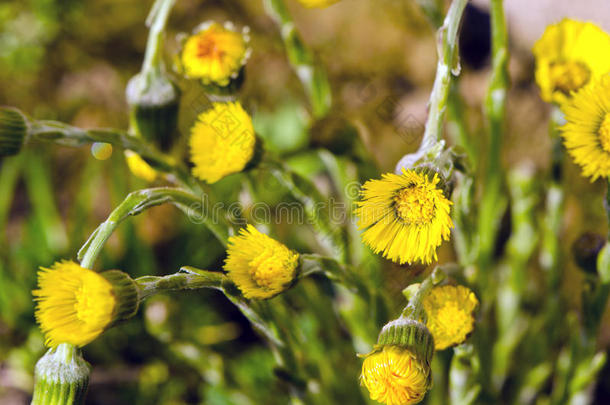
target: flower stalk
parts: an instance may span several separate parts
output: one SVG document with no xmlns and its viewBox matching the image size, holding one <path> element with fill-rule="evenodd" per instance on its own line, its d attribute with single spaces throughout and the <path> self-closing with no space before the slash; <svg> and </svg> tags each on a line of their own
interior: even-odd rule
<svg viewBox="0 0 610 405">
<path fill-rule="evenodd" d="M 501 194 L 502 186 L 501 148 L 503 135 L 505 130 L 506 98 L 509 85 L 508 66 L 509 57 L 508 48 L 508 40 L 502 0 L 491 0 L 492 35 L 492 73 L 485 102 L 485 109 L 488 117 L 489 129 L 488 148 L 486 154 L 486 161 L 483 196 L 480 207 L 478 231 L 480 240 L 479 255 L 479 271 L 486 272 L 491 262 L 495 240 L 501 216 L 506 203 Z M 487 276 L 482 276 L 480 280 L 485 280 Z"/>
<path fill-rule="evenodd" d="M 297 30 L 294 22 L 283 0 L 265 0 L 264 4 L 267 12 L 280 28 L 282 37 L 290 63 L 302 84 L 309 99 L 313 112 L 314 118 L 319 119 L 325 116 L 330 109 L 332 102 L 332 98 L 330 86 L 325 69 L 319 63 L 313 54 L 307 47 L 301 38 Z"/>
<path fill-rule="evenodd" d="M 459 56 L 457 51 L 458 39 L 458 30 L 463 13 L 468 0 L 453 0 L 446 16 L 442 27 L 438 31 L 439 52 L 437 66 L 436 75 L 429 101 L 429 112 L 425 127 L 425 130 L 419 151 L 425 153 L 432 149 L 442 138 L 442 129 L 451 83 L 452 75 L 457 76 L 460 71 Z"/>
</svg>

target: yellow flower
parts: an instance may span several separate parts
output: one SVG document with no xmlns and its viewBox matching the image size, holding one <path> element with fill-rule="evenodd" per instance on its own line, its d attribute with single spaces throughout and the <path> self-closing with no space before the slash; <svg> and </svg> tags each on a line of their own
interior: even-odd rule
<svg viewBox="0 0 610 405">
<path fill-rule="evenodd" d="M 370 180 L 363 185 L 362 198 L 355 213 L 358 217 L 359 228 L 364 230 L 362 240 L 377 253 L 382 252 L 383 256 L 399 263 L 411 263 L 417 260 L 427 264 L 437 259 L 436 249 L 444 240 L 448 240 L 453 223 L 450 217 L 450 202 L 439 187 L 441 179 L 437 173 L 433 175 L 413 170 L 404 170 L 400 175 L 389 173 L 383 175 L 381 180 Z"/>
<path fill-rule="evenodd" d="M 289 287 L 296 277 L 299 255 L 282 244 L 260 232 L 251 224 L 245 228 L 241 229 L 239 235 L 230 237 L 229 242 L 228 255 L 224 267 L 229 277 L 237 286 L 246 298 L 267 299 L 279 294 Z"/>
<path fill-rule="evenodd" d="M 338 2 L 340 0 L 299 0 L 300 3 L 304 6 L 310 8 L 324 8 L 329 6 Z"/>
<path fill-rule="evenodd" d="M 254 154 L 256 139 L 251 118 L 244 110 L 239 102 L 232 103 L 214 103 L 211 109 L 200 114 L 196 123 L 191 129 L 190 146 L 191 160 L 194 164 L 193 173 L 196 177 L 209 183 L 213 183 L 230 174 L 242 171 L 251 160 Z"/>
<path fill-rule="evenodd" d="M 464 342 L 469 333 L 474 329 L 474 318 L 473 314 L 479 303 L 474 293 L 468 287 L 445 285 L 447 286 L 434 287 L 425 297 L 423 301 L 423 307 L 427 316 L 427 326 L 434 338 L 435 346 L 435 350 L 441 350 Z"/>
<path fill-rule="evenodd" d="M 71 261 L 63 261 L 54 264 L 50 269 L 42 268 L 38 274 L 38 289 L 32 292 L 37 302 L 36 317 L 45 335 L 45 345 L 54 347 L 61 343 L 69 343 L 79 346 L 83 346 L 98 337 L 113 320 L 117 301 L 113 292 L 113 287 L 111 283 L 99 274 L 91 270 L 85 269 Z"/>
<path fill-rule="evenodd" d="M 246 28 L 242 33 L 236 32 L 232 24 L 227 23 L 223 26 L 217 23 L 213 22 L 201 25 L 194 34 L 186 39 L 179 57 L 182 71 L 188 78 L 201 80 L 203 84 L 216 84 L 220 86 L 227 86 L 232 79 L 236 79 L 246 62 L 250 52 L 248 46 L 249 39 Z"/>
<path fill-rule="evenodd" d="M 130 171 L 131 171 L 133 175 L 149 182 L 153 182 L 157 177 L 158 174 L 156 170 L 152 168 L 149 164 L 136 153 L 126 149 L 125 154 L 126 162 Z"/>
<path fill-rule="evenodd" d="M 548 26 L 542 36 L 533 47 L 533 52 L 536 59 L 536 80 L 541 92 L 541 96 L 544 101 L 560 104 L 569 99 L 571 92 L 576 91 L 597 79 L 602 75 L 610 71 L 610 36 L 594 24 L 567 19 L 563 19 L 560 23 Z"/>
<path fill-rule="evenodd" d="M 366 356 L 362 367 L 361 382 L 368 390 L 371 399 L 387 405 L 406 405 L 419 403 L 425 395 L 430 385 L 429 375 L 430 371 L 429 367 L 422 364 L 412 352 L 407 349 L 391 345 L 385 345 L 382 350 L 376 351 Z"/>
<path fill-rule="evenodd" d="M 589 177 L 593 181 L 600 177 L 610 177 L 610 75 L 605 75 L 602 79 L 576 93 L 571 100 L 563 104 L 561 108 L 565 116 L 566 123 L 561 129 L 566 148 L 576 163 L 582 167 L 583 175 Z"/>
</svg>

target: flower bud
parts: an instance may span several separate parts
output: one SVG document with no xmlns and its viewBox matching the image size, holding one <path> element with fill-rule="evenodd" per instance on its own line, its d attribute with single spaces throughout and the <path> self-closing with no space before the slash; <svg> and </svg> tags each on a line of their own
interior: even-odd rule
<svg viewBox="0 0 610 405">
<path fill-rule="evenodd" d="M 154 143 L 161 149 L 165 151 L 170 149 L 175 139 L 177 125 L 180 94 L 179 88 L 159 69 L 154 69 L 149 72 L 142 72 L 133 77 L 127 85 L 126 94 L 127 101 L 131 108 L 131 116 L 132 124 L 138 135 L 147 140 Z"/>
<path fill-rule="evenodd" d="M 23 144 L 27 131 L 27 126 L 26 119 L 21 112 L 16 109 L 7 107 L 2 107 L 0 110 L 0 157 L 5 156 L 10 156 L 19 153 Z"/>
<path fill-rule="evenodd" d="M 597 270 L 597 260 L 599 253 L 606 243 L 606 238 L 599 234 L 591 232 L 585 232 L 572 244 L 572 251 L 574 255 L 574 258 L 579 267 L 589 273 L 596 274 Z"/>
<path fill-rule="evenodd" d="M 415 320 L 402 317 L 385 325 L 380 332 L 377 344 L 374 350 L 366 356 L 362 367 L 361 382 L 368 390 L 371 399 L 389 405 L 403 405 L 415 404 L 421 401 L 432 384 L 432 378 L 430 365 L 434 352 L 434 346 L 433 337 L 424 324 Z"/>
<path fill-rule="evenodd" d="M 54 348 L 49 349 L 45 355 L 37 362 L 35 369 L 35 387 L 32 400 L 31 405 L 77 405 L 84 404 L 84 400 L 88 386 L 90 370 L 90 366 L 82 357 L 79 350 L 74 346 L 67 344 L 62 344 Z"/>
</svg>

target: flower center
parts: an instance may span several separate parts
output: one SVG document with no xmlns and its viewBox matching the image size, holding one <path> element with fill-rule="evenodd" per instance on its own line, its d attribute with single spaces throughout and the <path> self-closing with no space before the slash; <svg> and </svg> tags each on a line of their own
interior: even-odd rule
<svg viewBox="0 0 610 405">
<path fill-rule="evenodd" d="M 555 89 L 567 94 L 580 88 L 588 82 L 590 78 L 590 71 L 586 65 L 580 62 L 574 61 L 567 61 L 563 62 L 559 62 L 551 64 L 550 69 L 550 76 Z"/>
<path fill-rule="evenodd" d="M 76 313 L 77 318 L 82 321 L 87 322 L 93 319 L 98 317 L 97 311 L 98 307 L 93 302 L 94 298 L 89 290 L 85 285 L 81 285 L 75 292 L 75 298 L 76 300 L 74 305 Z"/>
<path fill-rule="evenodd" d="M 283 261 L 278 258 L 274 253 L 272 249 L 265 249 L 264 251 L 249 262 L 250 270 L 250 275 L 257 285 L 262 288 L 271 288 L 273 283 L 285 272 Z"/>
<path fill-rule="evenodd" d="M 197 56 L 200 58 L 205 59 L 207 58 L 216 59 L 220 58 L 223 52 L 219 48 L 216 40 L 212 36 L 208 36 L 202 39 L 198 44 L 197 49 Z"/>
<path fill-rule="evenodd" d="M 434 196 L 422 185 L 411 185 L 398 192 L 394 199 L 397 216 L 408 224 L 422 225 L 431 223 L 434 218 L 435 212 L 435 203 Z"/>
<path fill-rule="evenodd" d="M 599 136 L 599 140 L 604 151 L 610 153 L 610 113 L 606 113 L 599 128 L 598 132 Z"/>
<path fill-rule="evenodd" d="M 437 322 L 443 325 L 448 338 L 452 339 L 460 338 L 460 339 L 468 333 L 469 325 L 471 320 L 470 315 L 458 306 L 458 302 L 454 301 L 450 301 L 445 304 L 444 308 L 440 309 L 437 314 L 438 317 Z"/>
</svg>

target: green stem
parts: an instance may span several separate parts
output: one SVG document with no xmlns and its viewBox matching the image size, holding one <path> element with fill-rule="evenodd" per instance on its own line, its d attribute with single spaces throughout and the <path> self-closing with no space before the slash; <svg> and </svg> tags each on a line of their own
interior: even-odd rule
<svg viewBox="0 0 610 405">
<path fill-rule="evenodd" d="M 202 202 L 201 198 L 180 189 L 168 188 L 152 188 L 132 192 L 125 199 L 93 233 L 80 250 L 78 256 L 82 266 L 86 268 L 91 268 L 105 243 L 120 223 L 130 216 L 136 215 L 148 208 L 166 203 L 171 203 L 175 205 L 189 217 L 193 214 L 194 207 L 198 207 Z M 226 246 L 228 235 L 228 229 L 220 227 L 216 219 L 208 215 L 203 215 L 203 221 L 210 230 L 224 246 Z"/>
<path fill-rule="evenodd" d="M 429 112 L 422 141 L 419 150 L 421 152 L 426 152 L 442 139 L 442 130 L 443 120 L 447 104 L 447 100 L 450 89 L 452 73 L 458 76 L 459 72 L 459 62 L 457 50 L 458 40 L 458 29 L 466 5 L 469 0 L 453 0 L 443 24 L 438 33 L 441 46 L 435 79 L 429 102 Z"/>
<path fill-rule="evenodd" d="M 438 265 L 424 280 L 419 286 L 414 294 L 410 295 L 408 294 L 409 289 L 403 290 L 403 294 L 410 300 L 401 313 L 401 317 L 413 319 L 418 321 L 422 320 L 426 321 L 426 315 L 423 306 L 423 301 L 426 296 L 433 287 L 441 283 L 447 276 L 445 271 Z"/>
<path fill-rule="evenodd" d="M 125 132 L 115 129 L 91 129 L 87 130 L 75 127 L 58 121 L 36 120 L 29 120 L 29 140 L 51 142 L 70 147 L 78 147 L 87 144 L 98 142 L 107 143 L 120 148 L 134 151 L 155 169 L 174 176 L 177 180 L 193 189 L 200 188 L 191 176 L 186 168 L 167 155 L 159 151 L 139 138 L 132 136 Z"/>
<path fill-rule="evenodd" d="M 140 299 L 144 299 L 154 294 L 170 291 L 183 290 L 189 290 L 205 288 L 222 289 L 223 282 L 226 282 L 227 278 L 223 273 L 201 270 L 186 266 L 181 268 L 179 272 L 170 275 L 157 277 L 158 276 L 145 276 L 134 279 L 140 291 Z"/>
<path fill-rule="evenodd" d="M 142 73 L 146 73 L 155 69 L 160 69 L 162 59 L 161 59 L 163 39 L 165 29 L 170 12 L 175 3 L 175 0 L 156 0 L 147 19 L 146 23 L 150 27 L 145 56 L 142 67 Z"/>
<path fill-rule="evenodd" d="M 332 207 L 328 206 L 328 201 L 322 197 L 317 189 L 310 181 L 295 173 L 286 167 L 280 162 L 268 160 L 263 164 L 289 193 L 293 198 L 303 206 L 304 214 L 307 220 L 315 229 L 318 242 L 332 257 L 337 259 L 342 262 L 347 262 L 348 251 L 346 245 L 346 236 L 345 229 L 338 227 L 331 223 L 329 215 L 329 211 Z"/>
<path fill-rule="evenodd" d="M 485 107 L 489 122 L 489 142 L 487 154 L 487 166 L 485 170 L 484 191 L 479 214 L 479 236 L 480 240 L 479 263 L 479 269 L 483 272 L 489 272 L 496 236 L 503 208 L 501 192 L 502 184 L 501 157 L 501 145 L 505 122 L 505 107 L 507 90 L 509 86 L 508 65 L 509 55 L 507 34 L 502 0 L 491 0 L 492 35 L 492 75 L 485 103 Z"/>
<path fill-rule="evenodd" d="M 306 92 L 313 110 L 314 117 L 318 119 L 324 117 L 330 109 L 332 102 L 332 97 L 330 87 L 326 73 L 324 69 L 316 60 L 313 54 L 306 46 L 302 40 L 296 28 L 293 20 L 283 0 L 264 0 L 265 9 L 279 27 L 289 60 L 296 74 L 300 80 Z"/>
</svg>

